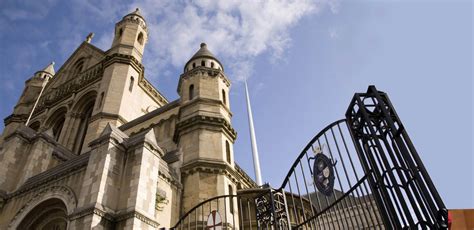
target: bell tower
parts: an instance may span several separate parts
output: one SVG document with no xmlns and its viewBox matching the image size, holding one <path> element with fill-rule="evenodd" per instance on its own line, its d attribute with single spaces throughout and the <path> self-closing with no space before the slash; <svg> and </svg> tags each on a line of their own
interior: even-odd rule
<svg viewBox="0 0 474 230">
<path fill-rule="evenodd" d="M 148 32 L 145 20 L 138 9 L 124 16 L 115 26 L 115 33 L 111 48 L 106 52 L 106 56 L 103 62 L 103 75 L 97 93 L 97 98 L 87 133 L 84 143 L 88 143 L 99 136 L 108 123 L 117 127 L 142 115 L 143 115 L 142 109 L 150 106 L 157 106 L 156 102 L 151 100 L 139 86 L 140 80 L 144 78 L 144 67 L 142 64 L 143 53 L 148 36 Z M 87 151 L 89 148 L 83 148 L 82 152 Z"/>
<path fill-rule="evenodd" d="M 185 212 L 205 199 L 220 195 L 235 194 L 236 189 L 235 182 L 235 168 L 233 152 L 233 144 L 237 135 L 231 124 L 231 115 L 229 99 L 230 82 L 224 73 L 223 65 L 207 48 L 206 44 L 202 43 L 199 50 L 185 65 L 184 72 L 180 77 L 178 88 L 181 104 L 180 114 L 175 133 L 175 140 L 183 154 L 183 165 L 181 169 L 182 181 L 184 186 L 181 212 Z"/>
<path fill-rule="evenodd" d="M 113 53 L 118 53 L 127 55 L 131 55 L 141 62 L 143 55 L 145 45 L 147 41 L 148 35 L 148 31 L 145 19 L 141 14 L 137 7 L 134 12 L 130 13 L 123 17 L 121 21 L 117 22 L 115 26 L 115 33 L 114 38 L 110 52 Z"/>
</svg>

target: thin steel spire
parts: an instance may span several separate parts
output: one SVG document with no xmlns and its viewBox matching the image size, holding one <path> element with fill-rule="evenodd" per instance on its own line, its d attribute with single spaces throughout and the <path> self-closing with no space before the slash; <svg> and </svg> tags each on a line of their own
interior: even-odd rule
<svg viewBox="0 0 474 230">
<path fill-rule="evenodd" d="M 262 186 L 262 180 L 260 167 L 259 158 L 256 139 L 253 121 L 252 111 L 251 108 L 250 101 L 247 84 L 247 83 L 246 79 L 245 81 L 246 99 L 247 105 L 249 128 L 251 140 L 254 168 L 255 172 L 256 182 L 258 186 Z"/>
</svg>

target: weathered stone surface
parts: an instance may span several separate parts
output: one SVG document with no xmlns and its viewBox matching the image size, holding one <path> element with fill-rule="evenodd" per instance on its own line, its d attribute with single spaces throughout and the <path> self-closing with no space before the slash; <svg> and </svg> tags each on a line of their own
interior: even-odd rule
<svg viewBox="0 0 474 230">
<path fill-rule="evenodd" d="M 233 190 L 255 186 L 254 182 L 234 163 L 233 149 L 236 133 L 232 127 L 229 100 L 230 82 L 223 71 L 223 66 L 204 45 L 186 64 L 178 86 L 179 99 L 170 102 L 146 80 L 141 62 L 148 34 L 146 21 L 138 10 L 125 16 L 117 23 L 112 47 L 104 52 L 90 43 L 90 38 L 83 42 L 56 73 L 51 65 L 38 72 L 25 83 L 25 90 L 12 114 L 5 119 L 5 128 L 0 140 L 0 229 L 55 227 L 73 229 L 152 229 L 173 227 L 181 215 L 203 200 L 219 195 L 229 194 L 229 185 Z M 25 123 L 47 77 L 47 84 L 27 127 Z M 50 204 L 56 211 L 40 209 Z"/>
</svg>

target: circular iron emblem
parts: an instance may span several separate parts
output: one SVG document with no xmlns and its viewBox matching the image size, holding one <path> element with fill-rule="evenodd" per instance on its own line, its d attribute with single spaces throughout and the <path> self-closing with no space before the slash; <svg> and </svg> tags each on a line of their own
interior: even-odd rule
<svg viewBox="0 0 474 230">
<path fill-rule="evenodd" d="M 333 165 L 331 161 L 328 157 L 321 153 L 320 154 L 316 154 L 314 164 L 314 172 L 313 170 L 314 181 L 317 188 L 321 193 L 327 196 L 329 196 L 332 194 L 334 185 L 334 178 L 335 180 Z"/>
</svg>

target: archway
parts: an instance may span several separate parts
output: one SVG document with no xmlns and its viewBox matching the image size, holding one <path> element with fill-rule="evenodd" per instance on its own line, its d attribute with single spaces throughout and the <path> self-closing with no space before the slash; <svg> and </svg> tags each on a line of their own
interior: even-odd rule
<svg viewBox="0 0 474 230">
<path fill-rule="evenodd" d="M 63 230 L 67 229 L 67 210 L 66 206 L 63 201 L 57 198 L 53 198 L 44 201 L 32 209 L 23 219 L 18 226 L 18 229 L 23 229 L 56 230 Z"/>
<path fill-rule="evenodd" d="M 65 116 L 67 112 L 67 108 L 63 106 L 54 111 L 48 119 L 45 126 L 49 129 L 51 130 L 51 134 L 58 143 L 60 143 L 60 139 L 63 129 L 65 120 Z"/>
<path fill-rule="evenodd" d="M 7 229 L 67 229 L 67 220 L 67 216 L 70 216 L 74 211 L 77 206 L 77 199 L 73 191 L 68 186 L 54 186 L 43 189 L 34 196 L 22 207 L 18 211 L 12 220 Z"/>
</svg>

